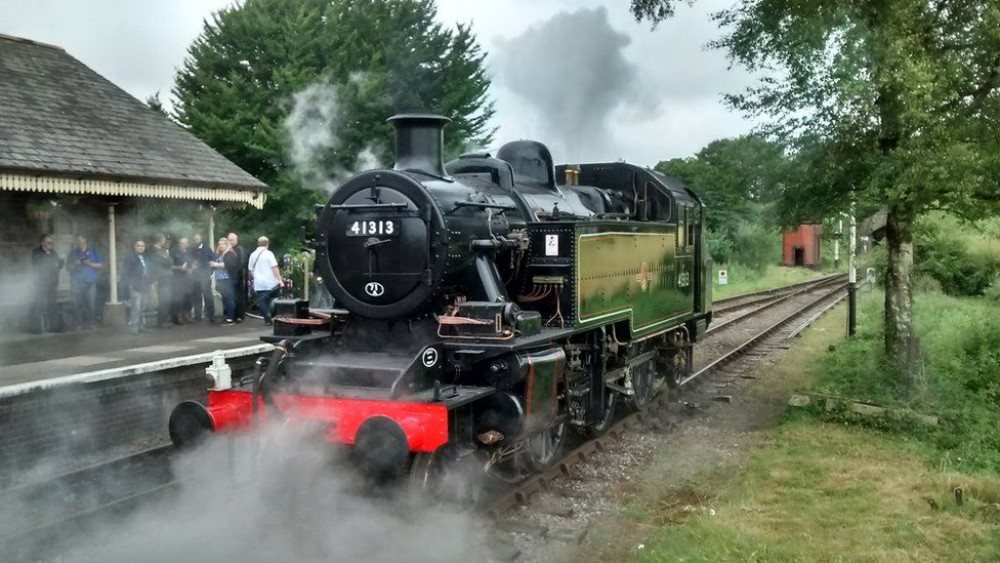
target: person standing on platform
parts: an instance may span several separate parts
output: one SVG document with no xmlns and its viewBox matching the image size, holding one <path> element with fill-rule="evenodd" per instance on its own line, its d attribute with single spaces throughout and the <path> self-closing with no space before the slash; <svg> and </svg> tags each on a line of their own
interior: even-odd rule
<svg viewBox="0 0 1000 563">
<path fill-rule="evenodd" d="M 177 241 L 177 245 L 172 254 L 173 266 L 172 303 L 171 318 L 175 324 L 191 323 L 192 293 L 192 278 L 191 273 L 194 268 L 194 261 L 189 246 L 188 238 L 181 238 Z"/>
<path fill-rule="evenodd" d="M 67 257 L 67 267 L 71 274 L 71 293 L 75 311 L 75 322 L 78 328 L 90 330 L 96 328 L 95 323 L 97 303 L 97 284 L 103 264 L 101 256 L 96 249 L 88 247 L 86 236 L 78 235 L 76 239 L 74 248 Z"/>
<path fill-rule="evenodd" d="M 245 316 L 247 292 L 248 288 L 247 279 L 247 256 L 244 249 L 238 243 L 238 235 L 233 232 L 228 234 L 227 238 L 230 248 L 236 257 L 239 265 L 238 272 L 230 272 L 235 275 L 233 278 L 235 305 L 234 322 L 239 323 L 243 321 Z"/>
<path fill-rule="evenodd" d="M 153 248 L 150 258 L 150 273 L 152 280 L 156 284 L 157 306 L 157 319 L 156 328 L 170 328 L 171 312 L 171 290 L 173 261 L 169 253 L 165 234 L 158 233 L 153 236 Z"/>
<path fill-rule="evenodd" d="M 230 249 L 228 238 L 219 238 L 217 249 L 217 258 L 209 263 L 213 269 L 217 288 L 222 296 L 224 319 L 224 324 L 230 325 L 234 324 L 235 304 L 233 274 L 237 269 L 241 269 L 236 254 Z"/>
<path fill-rule="evenodd" d="M 269 249 L 269 239 L 262 235 L 258 240 L 258 248 L 249 256 L 249 266 L 248 270 L 252 278 L 255 297 L 264 319 L 266 325 L 272 325 L 271 304 L 274 298 L 278 296 L 284 284 L 275 256 Z"/>
<path fill-rule="evenodd" d="M 40 237 L 39 246 L 32 250 L 31 259 L 34 278 L 34 294 L 29 310 L 29 330 L 33 333 L 41 333 L 45 330 L 56 332 L 62 332 L 62 322 L 57 299 L 57 292 L 59 272 L 65 263 L 54 250 L 54 241 L 51 235 L 45 234 Z"/>
<path fill-rule="evenodd" d="M 145 256 L 145 243 L 141 240 L 136 240 L 133 247 L 134 252 L 125 259 L 122 266 L 121 285 L 124 289 L 130 304 L 129 311 L 129 330 L 131 334 L 136 335 L 146 330 L 143 314 L 151 278 L 149 273 L 150 269 Z"/>
<path fill-rule="evenodd" d="M 192 273 L 192 280 L 194 285 L 193 304 L 193 312 L 194 320 L 201 320 L 203 317 L 210 322 L 214 322 L 215 310 L 214 297 L 212 291 L 212 270 L 208 263 L 214 261 L 216 257 L 209 244 L 204 242 L 201 234 L 194 234 L 193 241 L 192 256 L 195 268 Z"/>
</svg>

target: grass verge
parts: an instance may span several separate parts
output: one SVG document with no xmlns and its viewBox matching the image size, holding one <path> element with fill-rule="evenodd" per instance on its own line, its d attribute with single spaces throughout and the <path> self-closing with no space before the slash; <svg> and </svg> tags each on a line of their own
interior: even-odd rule
<svg viewBox="0 0 1000 563">
<path fill-rule="evenodd" d="M 750 459 L 743 474 L 705 489 L 718 491 L 717 496 L 689 496 L 697 501 L 678 509 L 676 503 L 664 504 L 647 514 L 664 525 L 637 554 L 640 561 L 994 561 L 1000 558 L 1000 480 L 934 471 L 921 456 L 899 447 L 892 438 L 872 436 L 856 429 L 803 419 L 783 426 Z M 951 497 L 956 486 L 964 487 L 964 503 L 959 507 Z"/>
<path fill-rule="evenodd" d="M 806 268 L 796 268 L 772 265 L 760 272 L 738 264 L 714 266 L 712 271 L 713 281 L 713 298 L 719 299 L 741 294 L 793 284 L 831 273 L 824 271 L 817 271 Z M 725 269 L 727 273 L 728 283 L 724 285 L 718 285 L 718 273 L 719 269 Z"/>
</svg>

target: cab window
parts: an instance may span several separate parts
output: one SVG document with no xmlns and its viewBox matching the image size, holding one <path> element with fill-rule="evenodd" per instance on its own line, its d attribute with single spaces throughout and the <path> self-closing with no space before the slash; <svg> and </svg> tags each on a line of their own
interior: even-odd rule
<svg viewBox="0 0 1000 563">
<path fill-rule="evenodd" d="M 677 209 L 678 213 L 677 230 L 677 248 L 685 248 L 689 244 L 687 240 L 688 210 L 687 206 L 678 205 Z"/>
</svg>

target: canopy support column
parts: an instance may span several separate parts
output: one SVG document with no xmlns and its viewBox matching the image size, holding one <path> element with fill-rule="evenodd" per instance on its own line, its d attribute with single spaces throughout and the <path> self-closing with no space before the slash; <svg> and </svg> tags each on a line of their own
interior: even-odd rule
<svg viewBox="0 0 1000 563">
<path fill-rule="evenodd" d="M 115 204 L 108 205 L 109 245 L 108 259 L 110 291 L 110 296 L 109 305 L 117 305 L 119 302 L 118 290 L 117 261 L 116 219 L 115 208 Z"/>
</svg>

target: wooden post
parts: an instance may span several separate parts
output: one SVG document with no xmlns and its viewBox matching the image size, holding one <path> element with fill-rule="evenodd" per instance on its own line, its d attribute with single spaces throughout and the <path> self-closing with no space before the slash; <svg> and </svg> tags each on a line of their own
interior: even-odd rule
<svg viewBox="0 0 1000 563">
<path fill-rule="evenodd" d="M 116 225 L 115 204 L 110 204 L 108 208 L 109 242 L 109 250 L 108 254 L 109 258 L 110 296 L 109 305 L 117 305 L 119 302 L 117 277 L 117 252 Z"/>
<path fill-rule="evenodd" d="M 311 268 L 311 260 L 312 256 L 310 252 L 304 252 L 304 278 L 303 282 L 304 294 L 304 300 L 308 302 L 309 301 L 311 276 L 312 269 Z"/>
</svg>

